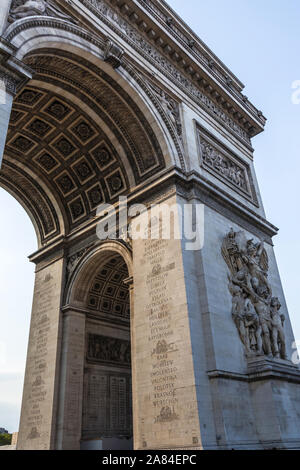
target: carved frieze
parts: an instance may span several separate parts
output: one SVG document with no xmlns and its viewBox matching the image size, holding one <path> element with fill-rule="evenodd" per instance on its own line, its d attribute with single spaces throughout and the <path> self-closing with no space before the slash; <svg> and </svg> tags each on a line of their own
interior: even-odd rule
<svg viewBox="0 0 300 470">
<path fill-rule="evenodd" d="M 224 124 L 240 138 L 249 145 L 250 143 L 250 138 L 247 132 L 238 124 L 215 102 L 201 91 L 199 88 L 165 57 L 140 33 L 138 29 L 133 26 L 103 0 L 82 0 L 82 2 L 87 8 L 91 9 L 107 24 L 128 43 L 132 46 L 143 56 L 156 67 L 165 75 L 171 78 L 184 92 L 188 94 L 202 107 L 216 118 L 221 120 Z"/>
<path fill-rule="evenodd" d="M 241 194 L 248 199 L 257 204 L 257 200 L 249 165 L 240 159 L 218 142 L 211 136 L 203 130 L 197 124 L 197 135 L 199 147 L 200 159 L 200 164 L 203 168 L 229 186 L 233 189 Z"/>
<path fill-rule="evenodd" d="M 112 363 L 117 365 L 130 366 L 131 362 L 131 356 L 130 341 L 125 340 L 117 338 L 102 336 L 94 334 L 89 334 L 88 339 L 88 344 L 87 359 L 93 361 L 104 363 Z"/>
<path fill-rule="evenodd" d="M 235 232 L 232 228 L 225 238 L 222 247 L 222 254 L 230 271 L 229 278 L 229 289 L 232 296 L 232 317 L 238 331 L 241 340 L 245 348 L 245 353 L 247 357 L 264 355 L 287 360 L 284 327 L 285 316 L 280 312 L 281 306 L 278 297 L 273 297 L 271 287 L 268 280 L 269 263 L 267 254 L 262 241 L 256 242 L 252 239 L 247 239 L 244 232 Z"/>
<path fill-rule="evenodd" d="M 180 110 L 179 103 L 176 101 L 167 93 L 162 89 L 153 83 L 146 79 L 147 84 L 158 99 L 165 112 L 169 118 L 177 132 L 178 136 L 182 137 L 182 125 L 180 115 Z"/>
<path fill-rule="evenodd" d="M 203 93 L 195 83 L 176 67 L 168 58 L 161 54 L 156 46 L 151 44 L 137 28 L 123 17 L 115 10 L 102 0 L 81 0 L 84 5 L 91 10 L 99 17 L 127 42 L 177 84 L 183 91 L 191 96 L 199 105 L 205 109 L 216 118 L 224 123 L 228 128 L 242 139 L 245 143 L 250 144 L 251 126 L 247 119 L 242 122 L 246 125 L 240 123 L 231 116 L 213 97 Z M 32 8 L 30 4 L 40 4 L 34 16 L 46 16 L 64 19 L 70 23 L 75 21 L 59 9 L 56 5 L 53 0 L 15 0 L 10 17 L 12 22 L 16 21 L 16 16 L 21 17 L 29 16 L 28 11 L 25 7 Z M 181 44 L 187 44 L 193 54 L 200 51 L 195 45 L 195 41 L 190 38 L 180 38 Z M 215 74 L 216 70 L 212 68 L 211 61 L 206 57 L 202 64 L 206 67 L 210 67 L 210 73 Z M 249 105 L 249 110 L 254 114 L 256 119 L 261 116 L 254 107 Z M 188 75 L 192 75 L 199 76 L 191 67 L 186 67 Z M 222 77 L 222 82 L 228 83 L 228 76 Z M 244 105 L 244 101 L 238 96 L 237 97 Z M 202 57 L 198 55 L 199 60 Z M 45 13 L 37 13 L 42 11 Z"/>
<path fill-rule="evenodd" d="M 82 258 L 89 248 L 89 247 L 83 249 L 68 257 L 67 262 L 67 279 L 69 279 L 72 274 Z"/>
</svg>

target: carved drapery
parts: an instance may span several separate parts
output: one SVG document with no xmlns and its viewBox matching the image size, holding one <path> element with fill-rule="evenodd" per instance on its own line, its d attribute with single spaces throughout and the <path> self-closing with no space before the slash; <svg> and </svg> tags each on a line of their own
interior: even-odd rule
<svg viewBox="0 0 300 470">
<path fill-rule="evenodd" d="M 130 366 L 131 362 L 131 356 L 130 341 L 125 340 L 117 338 L 107 337 L 99 335 L 93 334 L 89 334 L 88 344 L 87 359 L 90 361 L 100 362 L 105 364 L 110 363 L 127 366 Z"/>
<path fill-rule="evenodd" d="M 200 164 L 204 169 L 230 187 L 244 197 L 248 199 L 256 205 L 258 204 L 256 193 L 249 165 L 239 158 L 207 132 L 199 125 L 197 123 L 197 135 L 200 158 Z"/>
<path fill-rule="evenodd" d="M 73 22 L 76 22 L 70 16 L 63 13 L 57 6 L 53 0 L 13 0 L 11 7 L 10 13 L 8 18 L 8 22 L 12 23 L 17 20 L 31 16 L 49 16 L 54 17 Z"/>
<path fill-rule="evenodd" d="M 284 327 L 285 316 L 280 312 L 281 305 L 278 298 L 272 296 L 272 290 L 268 280 L 268 272 L 269 268 L 268 257 L 262 241 L 256 242 L 252 239 L 248 240 L 244 232 L 236 232 L 232 229 L 223 241 L 222 254 L 230 271 L 229 280 L 229 287 L 232 297 L 232 316 L 245 349 L 246 357 L 264 355 L 287 360 Z"/>
</svg>

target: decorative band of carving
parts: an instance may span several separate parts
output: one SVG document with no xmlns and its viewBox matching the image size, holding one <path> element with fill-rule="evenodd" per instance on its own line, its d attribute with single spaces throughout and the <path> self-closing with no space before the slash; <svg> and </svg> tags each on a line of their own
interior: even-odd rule
<svg viewBox="0 0 300 470">
<path fill-rule="evenodd" d="M 4 85 L 6 91 L 14 96 L 17 92 L 17 85 L 18 83 L 16 79 L 8 74 L 1 70 L 0 71 L 0 82 L 2 83 L 2 87 Z"/>
<path fill-rule="evenodd" d="M 181 89 L 187 94 L 191 96 L 194 100 L 210 114 L 222 121 L 229 130 L 233 132 L 249 146 L 251 144 L 249 135 L 229 116 L 215 103 L 207 96 L 185 76 L 167 59 L 139 33 L 139 31 L 135 28 L 102 0 L 81 0 L 84 5 L 91 10 L 106 24 L 144 57 L 150 62 L 166 76 L 167 76 Z"/>
<path fill-rule="evenodd" d="M 206 170 L 246 198 L 251 200 L 254 204 L 258 204 L 250 168 L 248 164 L 239 158 L 227 149 L 212 136 L 197 125 L 197 138 L 199 146 L 200 160 L 200 165 Z"/>
<path fill-rule="evenodd" d="M 88 360 L 103 363 L 110 363 L 125 366 L 130 366 L 131 362 L 131 355 L 130 342 L 122 339 L 109 337 L 93 334 L 88 334 L 88 343 L 87 358 Z"/>
<path fill-rule="evenodd" d="M 108 38 L 103 40 L 88 32 L 79 27 L 58 19 L 54 18 L 36 17 L 22 22 L 18 22 L 13 29 L 9 28 L 6 32 L 6 39 L 11 41 L 18 34 L 28 29 L 39 26 L 60 29 L 75 34 L 81 38 L 97 46 L 99 50 L 103 51 L 103 56 L 108 60 L 107 53 L 110 57 L 109 61 L 112 61 L 112 52 Z M 132 76 L 146 93 L 165 122 L 173 140 L 179 157 L 182 169 L 185 169 L 185 165 L 182 145 L 181 141 L 170 122 L 170 117 L 165 113 L 155 95 L 144 79 L 129 62 L 128 60 L 124 59 L 122 63 L 123 68 Z M 115 66 L 120 65 L 113 61 Z M 124 58 L 119 56 L 119 60 Z M 119 53 L 121 55 L 121 47 Z"/>
<path fill-rule="evenodd" d="M 179 104 L 151 82 L 131 65 L 128 60 L 124 60 L 122 64 L 123 67 L 137 82 L 150 99 L 161 116 L 174 142 L 179 158 L 182 170 L 186 169 L 182 136 L 182 127 L 179 106 Z M 164 101 L 163 103 L 162 94 L 164 95 Z"/>
</svg>

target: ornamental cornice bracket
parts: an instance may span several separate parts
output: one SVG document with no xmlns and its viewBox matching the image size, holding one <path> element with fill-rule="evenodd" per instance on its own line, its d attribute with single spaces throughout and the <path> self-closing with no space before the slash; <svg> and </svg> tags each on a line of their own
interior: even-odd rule
<svg viewBox="0 0 300 470">
<path fill-rule="evenodd" d="M 115 69 L 119 67 L 122 63 L 122 59 L 124 55 L 124 51 L 119 45 L 109 38 L 107 37 L 105 41 L 104 60 L 104 61 L 108 63 Z"/>
<path fill-rule="evenodd" d="M 31 79 L 34 73 L 32 69 L 25 64 L 19 60 L 13 55 L 14 51 L 12 48 L 9 48 L 5 41 L 4 42 L 1 37 L 0 44 L 0 80 L 3 85 L 4 83 L 5 90 L 12 95 L 15 96 L 18 91 Z"/>
</svg>

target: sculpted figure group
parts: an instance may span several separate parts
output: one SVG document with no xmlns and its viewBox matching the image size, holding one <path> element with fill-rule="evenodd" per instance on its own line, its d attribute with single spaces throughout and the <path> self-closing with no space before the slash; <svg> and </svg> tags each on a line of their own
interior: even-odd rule
<svg viewBox="0 0 300 470">
<path fill-rule="evenodd" d="M 203 141 L 201 144 L 202 152 L 202 156 L 204 161 L 207 165 L 211 167 L 219 173 L 224 177 L 228 179 L 242 189 L 247 190 L 247 185 L 244 173 L 243 173 L 242 169 L 233 162 L 226 158 L 218 152 L 209 144 Z"/>
<path fill-rule="evenodd" d="M 263 242 L 254 243 L 253 239 L 247 240 L 244 232 L 236 232 L 232 229 L 223 241 L 222 254 L 230 270 L 229 281 L 229 289 L 232 295 L 232 316 L 237 328 L 247 356 L 264 355 L 287 360 L 284 327 L 285 316 L 280 312 L 281 306 L 278 298 L 272 296 L 272 291 L 268 281 L 268 258 Z"/>
</svg>

